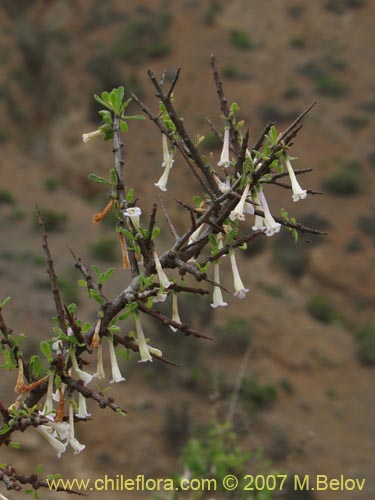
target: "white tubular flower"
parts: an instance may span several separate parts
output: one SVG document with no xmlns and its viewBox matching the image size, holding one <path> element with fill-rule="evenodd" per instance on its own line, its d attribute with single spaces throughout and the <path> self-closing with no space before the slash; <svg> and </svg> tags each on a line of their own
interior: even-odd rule
<svg viewBox="0 0 375 500">
<path fill-rule="evenodd" d="M 97 353 L 97 363 L 96 378 L 100 379 L 104 379 L 105 377 L 104 367 L 103 362 L 103 350 L 102 343 L 99 343 Z"/>
<path fill-rule="evenodd" d="M 82 134 L 82 139 L 84 143 L 87 143 L 96 138 L 100 136 L 102 136 L 102 132 L 99 129 L 92 132 Z"/>
<path fill-rule="evenodd" d="M 246 214 L 252 215 L 255 213 L 255 209 L 253 204 L 249 202 L 251 201 L 251 197 L 247 197 L 247 200 L 249 201 L 245 201 L 244 206 L 244 208 L 243 213 Z"/>
<path fill-rule="evenodd" d="M 263 209 L 264 213 L 264 224 L 266 229 L 265 233 L 268 237 L 272 236 L 280 231 L 281 227 L 281 224 L 276 222 L 272 216 L 271 212 L 270 211 L 264 194 L 262 190 L 259 194 L 259 200 Z"/>
<path fill-rule="evenodd" d="M 165 192 L 167 191 L 167 185 L 169 176 L 173 163 L 173 161 L 169 163 L 166 166 L 162 175 L 156 184 L 155 182 L 154 185 L 160 189 L 161 190 Z"/>
<path fill-rule="evenodd" d="M 153 254 L 155 265 L 156 270 L 158 277 L 159 282 L 162 286 L 162 287 L 166 289 L 167 287 L 168 289 L 171 284 L 171 283 L 168 278 L 161 265 L 159 257 L 156 251 L 157 250 L 153 250 Z"/>
<path fill-rule="evenodd" d="M 307 197 L 307 191 L 302 189 L 299 183 L 298 182 L 295 174 L 289 159 L 290 158 L 286 157 L 285 161 L 287 168 L 292 187 L 292 198 L 294 202 L 304 199 Z"/>
<path fill-rule="evenodd" d="M 75 437 L 74 424 L 74 411 L 72 402 L 70 400 L 69 405 L 69 424 L 68 441 L 74 450 L 75 455 L 79 453 L 84 450 L 86 446 L 85 445 L 80 443 Z"/>
<path fill-rule="evenodd" d="M 160 289 L 158 293 L 155 297 L 154 296 L 153 303 L 164 303 L 168 296 L 168 293 L 162 293 L 161 294 Z"/>
<path fill-rule="evenodd" d="M 52 397 L 53 401 L 58 402 L 60 401 L 60 394 L 59 390 L 57 390 L 53 393 Z M 67 384 L 62 383 L 61 385 L 61 389 L 62 393 L 64 393 L 66 385 Z"/>
<path fill-rule="evenodd" d="M 148 346 L 148 347 L 150 354 L 160 357 L 162 357 L 162 351 L 159 349 L 155 348 L 151 346 Z"/>
<path fill-rule="evenodd" d="M 135 317 L 135 324 L 137 336 L 137 342 L 141 359 L 139 362 L 146 362 L 148 361 L 152 362 L 153 360 L 149 350 L 149 348 L 147 344 L 140 319 L 138 313 Z"/>
<path fill-rule="evenodd" d="M 229 216 L 230 220 L 234 221 L 237 220 L 243 221 L 245 219 L 244 212 L 244 207 L 248 193 L 250 187 L 250 183 L 247 183 L 242 194 L 240 199 L 234 210 L 232 210 Z"/>
<path fill-rule="evenodd" d="M 220 192 L 224 194 L 230 191 L 231 189 L 231 177 L 229 176 L 228 175 L 225 179 L 225 181 L 221 181 L 219 177 L 215 174 L 212 175 L 214 175 L 214 179 L 217 185 Z"/>
<path fill-rule="evenodd" d="M 67 443 L 63 443 L 58 439 L 55 437 L 55 433 L 52 428 L 46 425 L 41 425 L 37 427 L 36 428 L 36 429 L 49 443 L 54 449 L 57 453 L 57 457 L 60 458 L 62 454 L 66 451 Z"/>
<path fill-rule="evenodd" d="M 223 301 L 222 292 L 220 286 L 215 285 L 214 287 L 213 296 L 213 302 L 210 304 L 212 308 L 224 307 L 228 305 L 227 303 Z M 214 261 L 214 279 L 219 285 L 220 283 L 219 262 L 217 261 L 218 260 Z"/>
<path fill-rule="evenodd" d="M 91 416 L 92 415 L 88 413 L 87 410 L 86 398 L 80 393 L 79 394 L 79 404 L 78 413 L 76 413 L 76 415 L 77 417 L 85 419 Z"/>
<path fill-rule="evenodd" d="M 174 293 L 172 295 L 172 320 L 178 323 L 182 323 L 179 315 L 178 306 L 177 295 L 178 294 Z M 169 325 L 170 329 L 174 332 L 176 332 L 178 329 L 175 327 L 171 325 Z"/>
<path fill-rule="evenodd" d="M 245 288 L 240 277 L 234 252 L 232 250 L 230 253 L 230 260 L 232 269 L 234 285 L 235 290 L 234 295 L 235 296 L 241 299 L 245 298 L 247 292 L 249 292 L 249 289 Z"/>
<path fill-rule="evenodd" d="M 188 245 L 189 245 L 198 241 L 199 237 L 204 225 L 202 224 L 193 232 L 188 241 Z"/>
<path fill-rule="evenodd" d="M 61 441 L 65 441 L 67 439 L 69 430 L 69 424 L 66 422 L 56 422 L 52 421 L 45 425 L 52 428 L 55 432 L 56 432 L 58 437 Z"/>
<path fill-rule="evenodd" d="M 127 217 L 131 219 L 134 226 L 136 230 L 139 230 L 140 224 L 140 216 L 142 213 L 141 209 L 138 207 L 130 207 L 123 211 L 124 218 L 125 217 Z"/>
<path fill-rule="evenodd" d="M 85 386 L 89 384 L 96 375 L 96 374 L 91 375 L 84 371 L 79 368 L 76 356 L 74 351 L 71 352 L 71 357 L 72 365 L 75 371 L 79 378 L 79 379 L 83 381 Z"/>
<path fill-rule="evenodd" d="M 230 153 L 229 149 L 230 133 L 229 127 L 225 127 L 224 132 L 223 146 L 220 159 L 217 165 L 226 168 L 230 166 Z"/>
<path fill-rule="evenodd" d="M 158 182 L 153 184 L 158 188 L 163 191 L 167 191 L 167 184 L 170 172 L 172 168 L 174 162 L 173 155 L 169 152 L 167 138 L 164 133 L 162 134 L 163 146 L 163 161 L 162 166 L 164 169 L 164 171 Z"/>
<path fill-rule="evenodd" d="M 164 168 L 169 164 L 172 159 L 173 161 L 173 157 L 171 157 L 168 146 L 168 140 L 166 135 L 162 133 L 162 142 L 163 156 L 162 167 Z"/>
<path fill-rule="evenodd" d="M 111 368 L 112 378 L 110 382 L 111 384 L 114 383 L 118 383 L 126 380 L 121 374 L 118 364 L 115 352 L 115 350 L 112 338 L 109 338 L 109 348 L 110 356 Z"/>
<path fill-rule="evenodd" d="M 48 380 L 48 385 L 47 390 L 46 399 L 42 412 L 43 415 L 47 415 L 53 412 L 53 389 L 54 373 L 53 373 L 49 375 Z"/>
</svg>

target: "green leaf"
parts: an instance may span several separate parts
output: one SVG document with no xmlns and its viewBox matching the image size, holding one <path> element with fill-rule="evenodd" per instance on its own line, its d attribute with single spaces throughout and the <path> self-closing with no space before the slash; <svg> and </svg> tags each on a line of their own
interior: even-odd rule
<svg viewBox="0 0 375 500">
<path fill-rule="evenodd" d="M 21 444 L 18 442 L 12 441 L 7 445 L 10 447 L 15 449 L 19 449 L 21 448 Z"/>
<path fill-rule="evenodd" d="M 100 271 L 97 265 L 93 264 L 92 267 L 92 268 L 95 272 L 97 276 L 98 279 L 100 279 L 101 272 Z"/>
<path fill-rule="evenodd" d="M 233 114 L 238 112 L 240 108 L 239 108 L 238 104 L 234 102 L 234 103 L 231 104 L 230 108 L 230 112 Z"/>
<path fill-rule="evenodd" d="M 36 471 L 36 474 L 40 474 L 43 470 L 43 466 L 44 465 L 40 464 L 36 467 L 35 473 Z"/>
<path fill-rule="evenodd" d="M 98 112 L 99 114 L 102 118 L 103 122 L 107 124 L 112 125 L 112 116 L 110 112 L 111 111 L 106 110 L 102 110 Z"/>
<path fill-rule="evenodd" d="M 199 196 L 195 196 L 194 198 L 194 202 L 196 206 L 196 207 L 200 207 L 200 206 L 202 202 L 201 198 Z"/>
<path fill-rule="evenodd" d="M 126 116 L 122 117 L 128 120 L 144 120 L 146 119 L 144 115 L 129 115 L 131 116 L 126 115 Z"/>
<path fill-rule="evenodd" d="M 151 239 L 153 240 L 157 238 L 159 236 L 161 231 L 159 227 L 156 226 L 153 228 L 152 235 Z"/>
<path fill-rule="evenodd" d="M 5 298 L 0 304 L 0 309 L 2 309 L 8 304 L 11 299 L 11 297 L 9 296 Z"/>
<path fill-rule="evenodd" d="M 102 105 L 108 108 L 107 102 L 102 99 L 102 98 L 95 94 L 94 95 L 94 99 Z"/>
<path fill-rule="evenodd" d="M 76 314 L 78 310 L 78 306 L 74 303 L 70 303 L 68 307 L 68 311 L 72 314 Z"/>
<path fill-rule="evenodd" d="M 48 340 L 40 342 L 40 349 L 41 351 L 50 363 L 52 361 L 51 348 L 51 341 L 46 341 Z"/>
<path fill-rule="evenodd" d="M 78 286 L 83 287 L 87 287 L 87 282 L 85 280 L 79 279 L 77 282 Z"/>
<path fill-rule="evenodd" d="M 134 189 L 132 188 L 130 188 L 127 193 L 126 195 L 126 199 L 130 204 L 133 201 L 134 197 Z"/>
<path fill-rule="evenodd" d="M 116 94 L 116 111 L 120 111 L 121 105 L 123 101 L 125 90 L 123 86 L 119 86 L 116 90 L 115 92 Z"/>
<path fill-rule="evenodd" d="M 5 423 L 4 423 L 1 428 L 0 431 L 0 435 L 4 435 L 5 434 L 9 431 L 10 427 Z"/>
<path fill-rule="evenodd" d="M 29 368 L 35 377 L 35 378 L 39 378 L 41 370 L 41 361 L 39 356 L 37 355 L 32 355 L 29 362 Z"/>
<path fill-rule="evenodd" d="M 89 296 L 99 303 L 100 305 L 104 305 L 104 300 L 102 298 L 95 290 L 91 289 L 89 291 Z"/>
<path fill-rule="evenodd" d="M 95 174 L 89 174 L 88 177 L 89 180 L 94 183 L 102 184 L 111 185 L 109 181 Z"/>
<path fill-rule="evenodd" d="M 128 123 L 127 125 L 126 121 L 122 120 L 120 122 L 120 130 L 123 132 L 127 132 L 128 130 Z"/>
<path fill-rule="evenodd" d="M 113 274 L 115 270 L 114 268 L 109 268 L 102 276 L 101 283 L 103 283 L 109 279 L 110 279 Z"/>
</svg>

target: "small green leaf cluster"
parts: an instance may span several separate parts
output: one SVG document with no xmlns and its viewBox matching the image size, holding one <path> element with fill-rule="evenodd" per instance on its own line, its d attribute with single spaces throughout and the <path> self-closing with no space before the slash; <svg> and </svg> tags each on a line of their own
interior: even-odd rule
<svg viewBox="0 0 375 500">
<path fill-rule="evenodd" d="M 102 92 L 100 96 L 94 95 L 95 100 L 105 107 L 107 108 L 98 112 L 102 119 L 103 125 L 99 128 L 103 134 L 104 141 L 111 140 L 113 137 L 113 115 L 119 120 L 119 127 L 122 132 L 127 132 L 128 128 L 127 120 L 140 119 L 144 119 L 143 115 L 126 116 L 124 113 L 131 101 L 131 97 L 125 101 L 124 100 L 125 89 L 122 85 L 117 88 L 113 88 L 110 92 L 106 91 Z"/>
</svg>

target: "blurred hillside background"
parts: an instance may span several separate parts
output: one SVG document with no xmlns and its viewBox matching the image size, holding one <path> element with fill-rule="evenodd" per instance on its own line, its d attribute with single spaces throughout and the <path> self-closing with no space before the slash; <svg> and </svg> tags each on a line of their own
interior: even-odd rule
<svg viewBox="0 0 375 500">
<path fill-rule="evenodd" d="M 76 435 L 88 448 L 76 457 L 65 455 L 59 461 L 34 430 L 19 436 L 23 452 L 1 449 L 1 462 L 11 462 L 26 473 L 37 463 L 45 463 L 45 472 L 61 472 L 68 477 L 92 477 L 105 474 L 133 476 L 169 477 L 183 468 L 180 457 L 183 446 L 212 422 L 225 417 L 243 356 L 250 342 L 252 349 L 233 422 L 243 449 L 253 453 L 249 474 L 256 470 L 366 477 L 367 498 L 375 497 L 374 462 L 374 384 L 375 344 L 373 320 L 373 249 L 375 226 L 373 189 L 375 158 L 374 141 L 374 45 L 373 24 L 375 3 L 370 0 L 269 0 L 160 0 L 138 2 L 134 0 L 0 0 L 0 298 L 13 297 L 4 314 L 13 331 L 29 335 L 26 350 L 31 354 L 51 333 L 54 308 L 35 217 L 35 203 L 42 209 L 65 301 L 78 303 L 82 320 L 93 320 L 93 310 L 78 282 L 68 245 L 89 265 L 114 266 L 117 272 L 105 291 L 112 297 L 127 283 L 128 274 L 120 268 L 120 253 L 111 220 L 93 226 L 91 217 L 107 203 L 107 189 L 88 182 L 89 172 L 104 176 L 112 164 L 111 144 L 100 141 L 82 144 L 81 134 L 98 128 L 98 114 L 92 95 L 122 84 L 143 99 L 155 112 L 158 106 L 146 73 L 148 67 L 172 80 L 178 67 L 183 69 L 174 93 L 176 106 L 190 131 L 206 136 L 201 150 L 218 158 L 221 146 L 205 121 L 208 116 L 219 128 L 223 127 L 209 63 L 210 52 L 214 50 L 229 102 L 237 102 L 254 144 L 266 122 L 272 119 L 281 130 L 313 101 L 318 101 L 295 142 L 296 168 L 314 168 L 314 172 L 303 177 L 302 186 L 325 192 L 293 205 L 289 191 L 271 188 L 266 192 L 276 216 L 282 207 L 304 224 L 327 231 L 327 237 L 301 239 L 296 245 L 287 230 L 272 238 L 259 238 L 239 257 L 243 281 L 251 291 L 243 302 L 228 296 L 229 307 L 214 312 L 204 300 L 181 303 L 181 316 L 217 339 L 214 343 L 181 337 L 148 322 L 146 335 L 181 367 L 121 362 L 127 382 L 111 389 L 114 397 L 129 413 L 126 419 L 92 407 L 94 421 L 80 425 Z M 161 174 L 161 144 L 159 132 L 151 122 L 131 122 L 126 139 L 126 174 L 146 215 L 161 193 L 153 185 Z M 175 197 L 189 203 L 200 190 L 181 158 L 177 158 L 163 199 L 179 228 L 190 222 L 186 212 L 175 204 Z M 1 400 L 8 406 L 14 399 L 15 373 L 1 375 Z M 325 500 L 366 498 L 359 493 L 324 492 L 295 497 Z M 164 249 L 171 242 L 160 213 L 158 223 L 163 229 Z M 222 278 L 231 286 L 229 264 Z M 140 113 L 136 105 L 131 104 L 131 113 Z M 126 498 L 144 498 L 140 493 Z"/>
</svg>

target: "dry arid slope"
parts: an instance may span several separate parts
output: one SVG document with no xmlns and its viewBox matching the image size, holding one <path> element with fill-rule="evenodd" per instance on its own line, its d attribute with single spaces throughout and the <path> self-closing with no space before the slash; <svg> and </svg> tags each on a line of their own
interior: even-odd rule
<svg viewBox="0 0 375 500">
<path fill-rule="evenodd" d="M 246 375 L 273 387 L 278 395 L 272 405 L 254 415 L 240 404 L 235 422 L 244 448 L 262 448 L 275 469 L 303 473 L 367 477 L 366 494 L 330 492 L 315 493 L 314 499 L 323 500 L 370 498 L 375 495 L 374 468 L 374 418 L 373 369 L 359 360 L 354 333 L 373 321 L 374 160 L 373 27 L 375 4 L 371 0 L 265 1 L 260 0 L 160 1 L 2 1 L 0 5 L 0 282 L 0 298 L 11 295 L 5 318 L 15 331 L 28 333 L 30 353 L 51 331 L 53 305 L 34 216 L 34 205 L 62 214 L 61 230 L 51 231 L 49 240 L 67 300 L 79 302 L 81 318 L 91 320 L 93 312 L 82 290 L 78 290 L 68 245 L 89 264 L 117 267 L 116 276 L 107 288 L 110 296 L 122 288 L 129 276 L 119 266 L 119 252 L 116 246 L 112 262 L 102 263 L 91 248 L 96 241 L 114 237 L 111 225 L 93 226 L 91 217 L 105 204 L 105 194 L 87 181 L 88 172 L 104 175 L 111 164 L 111 145 L 102 142 L 83 144 L 80 135 L 96 128 L 92 94 L 124 83 L 156 111 L 157 107 L 145 70 L 167 71 L 168 80 L 181 65 L 181 77 L 175 91 L 175 104 L 191 131 L 206 136 L 205 154 L 220 155 L 204 117 L 208 116 L 222 128 L 209 62 L 210 52 L 215 51 L 229 101 L 238 103 L 254 144 L 266 121 L 272 119 L 282 129 L 311 102 L 318 101 L 295 142 L 297 166 L 315 169 L 303 179 L 303 185 L 326 193 L 293 205 L 288 191 L 270 189 L 268 196 L 275 214 L 282 206 L 299 220 L 306 220 L 328 231 L 326 238 L 294 244 L 289 234 L 276 236 L 241 257 L 243 280 L 251 290 L 244 302 L 229 298 L 230 307 L 203 321 L 207 332 L 218 338 L 215 346 L 189 338 L 177 342 L 149 324 L 149 336 L 161 343 L 164 354 L 182 368 L 123 364 L 127 382 L 111 391 L 129 412 L 126 419 L 94 409 L 93 421 L 79 427 L 79 439 L 88 446 L 81 455 L 57 459 L 32 430 L 19 438 L 23 452 L 1 449 L 1 462 L 11 461 L 26 472 L 37 462 L 44 463 L 46 471 L 81 477 L 109 474 L 169 476 L 181 467 L 176 462 L 179 452 L 165 430 L 168 412 L 178 411 L 187 402 L 191 431 L 225 413 L 229 394 L 237 375 L 242 356 L 235 334 L 230 339 L 233 317 L 243 317 L 254 347 Z M 146 214 L 159 195 L 154 185 L 160 174 L 161 150 L 160 135 L 151 122 L 132 122 L 126 141 L 126 171 Z M 189 202 L 199 189 L 180 158 L 176 163 L 164 199 L 179 227 L 189 221 L 187 214 L 175 205 L 174 197 Z M 1 400 L 10 405 L 13 399 L 14 373 L 1 375 Z M 203 314 L 195 303 L 184 311 L 192 317 Z M 162 245 L 166 248 L 170 239 L 166 229 Z M 229 287 L 232 276 L 223 275 Z"/>
</svg>

